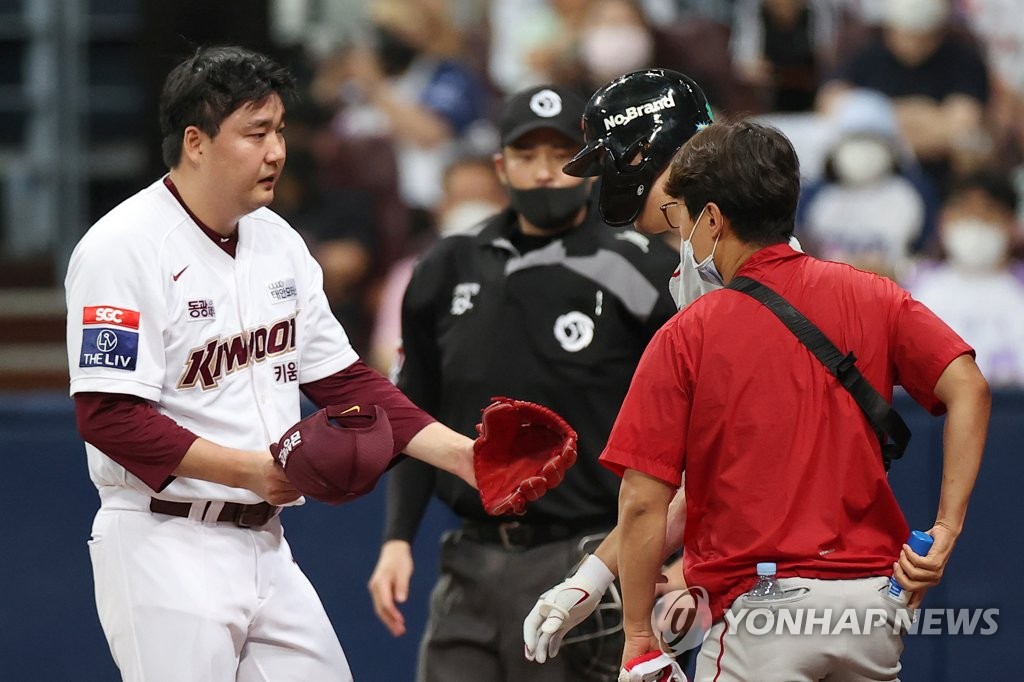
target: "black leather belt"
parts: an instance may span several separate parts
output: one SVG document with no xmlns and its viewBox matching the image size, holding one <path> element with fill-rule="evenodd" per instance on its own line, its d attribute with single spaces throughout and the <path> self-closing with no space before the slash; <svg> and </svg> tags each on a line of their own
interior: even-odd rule
<svg viewBox="0 0 1024 682">
<path fill-rule="evenodd" d="M 577 526 L 556 523 L 546 524 L 528 524 L 515 521 L 498 523 L 492 522 L 466 521 L 462 527 L 462 536 L 479 543 L 498 544 L 509 550 L 523 550 L 545 544 L 582 536 L 593 533 L 606 533 L 611 526 L 597 526 L 593 525 Z"/>
<path fill-rule="evenodd" d="M 265 502 L 254 504 L 243 504 L 226 501 L 216 519 L 217 522 L 231 523 L 241 528 L 250 528 L 263 526 L 276 516 L 281 508 Z M 189 518 L 193 503 L 167 501 L 151 497 L 150 512 L 179 517 Z M 207 506 L 213 503 L 207 502 Z"/>
</svg>

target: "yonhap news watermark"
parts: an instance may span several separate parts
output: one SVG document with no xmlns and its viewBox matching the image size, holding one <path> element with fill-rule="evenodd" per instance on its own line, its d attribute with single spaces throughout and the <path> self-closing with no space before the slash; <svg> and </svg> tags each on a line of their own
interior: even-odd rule
<svg viewBox="0 0 1024 682">
<path fill-rule="evenodd" d="M 757 636 L 818 636 L 869 635 L 884 632 L 898 635 L 945 636 L 991 636 L 999 631 L 1000 608 L 959 608 L 935 607 L 912 609 L 894 603 L 890 606 L 858 609 L 838 609 L 802 606 L 798 603 L 789 604 L 736 606 L 725 612 L 726 637 L 742 632 Z M 712 624 L 706 589 L 697 587 L 668 593 L 658 600 L 650 619 L 661 650 L 676 655 L 697 647 L 707 636 Z"/>
<path fill-rule="evenodd" d="M 786 608 L 758 607 L 733 609 L 724 614 L 727 625 L 726 636 L 742 629 L 753 635 L 869 635 L 880 629 L 898 635 L 991 635 L 997 633 L 999 608 L 929 608 L 914 610 L 902 607 L 891 610 L 883 608 L 854 609 Z"/>
</svg>

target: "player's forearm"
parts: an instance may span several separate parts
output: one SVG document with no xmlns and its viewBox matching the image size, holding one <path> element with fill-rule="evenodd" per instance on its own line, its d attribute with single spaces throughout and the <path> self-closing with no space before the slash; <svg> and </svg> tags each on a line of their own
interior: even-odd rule
<svg viewBox="0 0 1024 682">
<path fill-rule="evenodd" d="M 664 554 L 664 544 L 668 506 L 674 492 L 662 483 L 633 470 L 627 470 L 620 489 L 619 506 L 619 574 L 623 595 L 623 618 L 627 638 L 639 636 L 651 630 L 650 618 L 655 596 L 655 585 L 659 577 Z"/>
<path fill-rule="evenodd" d="M 609 533 L 593 553 L 608 569 L 615 577 L 619 577 L 619 546 L 621 534 L 620 527 L 616 526 Z M 672 508 L 669 509 L 666 521 L 666 532 L 663 553 L 663 561 L 680 548 L 682 535 L 680 524 L 685 521 L 685 509 L 681 518 L 673 516 Z"/>
<path fill-rule="evenodd" d="M 411 439 L 405 449 L 407 455 L 458 476 L 475 488 L 476 482 L 473 466 L 473 440 L 452 430 L 439 422 L 433 422 L 422 429 Z"/>
<path fill-rule="evenodd" d="M 963 356 L 954 361 L 940 379 L 935 392 L 946 405 L 948 410 L 944 429 L 942 482 L 936 523 L 947 527 L 958 535 L 962 530 L 970 496 L 973 490 L 982 459 L 990 412 L 991 398 L 988 386 L 970 358 Z"/>
<path fill-rule="evenodd" d="M 197 438 L 189 448 L 173 473 L 178 476 L 198 479 L 238 488 L 252 489 L 254 480 L 259 476 L 260 469 L 271 457 L 269 452 L 247 451 L 222 446 L 202 438 Z"/>
<path fill-rule="evenodd" d="M 609 532 L 609 533 L 595 550 L 593 553 L 609 570 L 614 576 L 618 577 L 618 569 L 619 547 L 621 532 L 618 525 Z"/>
</svg>

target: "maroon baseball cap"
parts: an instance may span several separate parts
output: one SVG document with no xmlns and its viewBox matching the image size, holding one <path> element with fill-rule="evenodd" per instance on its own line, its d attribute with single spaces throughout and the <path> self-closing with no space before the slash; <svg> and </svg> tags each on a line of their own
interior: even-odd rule
<svg viewBox="0 0 1024 682">
<path fill-rule="evenodd" d="M 279 442 L 271 447 L 271 451 L 281 464 L 287 477 L 300 492 L 322 502 L 337 504 L 353 500 L 371 491 L 394 458 L 394 443 L 391 425 L 383 408 L 378 405 L 364 405 L 342 406 L 334 405 L 322 409 L 303 419 L 286 432 Z"/>
<path fill-rule="evenodd" d="M 582 144 L 583 140 L 582 118 L 586 103 L 581 97 L 571 90 L 562 86 L 550 85 L 540 85 L 523 90 L 510 97 L 503 107 L 499 127 L 502 146 L 510 145 L 524 135 L 535 130 L 544 128 L 551 129 L 563 134 L 576 144 Z"/>
</svg>

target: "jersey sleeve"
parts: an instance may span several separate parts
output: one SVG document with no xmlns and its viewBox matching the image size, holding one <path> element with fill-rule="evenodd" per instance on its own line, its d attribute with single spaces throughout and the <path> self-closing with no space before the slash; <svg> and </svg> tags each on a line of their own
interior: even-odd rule
<svg viewBox="0 0 1024 682">
<path fill-rule="evenodd" d="M 323 274 L 320 266 L 306 248 L 302 245 L 302 268 L 306 277 L 306 291 L 300 293 L 302 300 L 299 316 L 302 335 L 299 340 L 299 383 L 309 384 L 334 374 L 350 366 L 359 358 L 342 326 L 332 312 L 323 287 Z M 295 239 L 302 239 L 295 233 Z"/>
<path fill-rule="evenodd" d="M 909 293 L 899 290 L 891 340 L 893 356 L 895 382 L 903 386 L 913 399 L 934 415 L 941 415 L 947 410 L 934 393 L 935 386 L 942 373 L 953 360 L 964 354 L 974 355 L 973 349 L 957 334 L 926 306 L 913 298 Z"/>
<path fill-rule="evenodd" d="M 164 333 L 168 318 L 165 291 L 160 279 L 159 254 L 143 240 L 126 238 L 125 233 L 97 224 L 77 246 L 71 257 L 65 281 L 67 312 L 67 347 L 70 376 L 70 393 L 91 392 L 127 394 L 153 401 L 159 401 L 165 373 Z"/>
<path fill-rule="evenodd" d="M 679 487 L 685 463 L 685 445 L 689 422 L 693 372 L 688 359 L 691 355 L 682 344 L 685 339 L 677 317 L 656 334 L 641 358 L 600 460 L 602 464 L 620 476 L 628 469 L 633 469 L 658 479 L 673 487 Z M 686 336 L 692 338 L 694 325 L 690 325 Z"/>
</svg>

